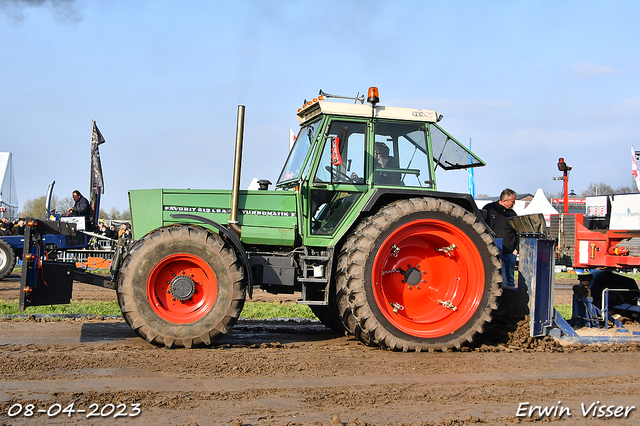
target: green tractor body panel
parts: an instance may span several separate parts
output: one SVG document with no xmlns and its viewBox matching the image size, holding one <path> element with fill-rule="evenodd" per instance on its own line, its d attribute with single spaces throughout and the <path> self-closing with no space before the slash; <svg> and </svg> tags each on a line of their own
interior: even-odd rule
<svg viewBox="0 0 640 426">
<path fill-rule="evenodd" d="M 134 238 L 139 238 L 156 228 L 178 223 L 198 222 L 198 221 L 171 217 L 177 214 L 187 214 L 210 220 L 220 224 L 227 224 L 231 215 L 231 191 L 226 190 L 166 189 L 156 189 L 154 190 L 132 190 L 130 194 Z M 243 228 L 240 242 L 250 245 L 256 244 L 293 246 L 295 239 L 295 232 L 297 217 L 294 192 L 280 191 L 240 191 L 238 219 Z"/>
</svg>

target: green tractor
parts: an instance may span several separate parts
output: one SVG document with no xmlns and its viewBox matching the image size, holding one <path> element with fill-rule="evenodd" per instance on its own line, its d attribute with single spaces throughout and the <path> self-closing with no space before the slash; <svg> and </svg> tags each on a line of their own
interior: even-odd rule
<svg viewBox="0 0 640 426">
<path fill-rule="evenodd" d="M 137 334 L 151 343 L 171 348 L 208 346 L 230 331 L 255 287 L 273 293 L 302 293 L 298 303 L 308 305 L 322 323 L 337 332 L 353 334 L 365 344 L 400 351 L 448 350 L 474 341 L 490 322 L 501 291 L 501 265 L 494 239 L 471 195 L 437 191 L 436 172 L 481 166 L 485 163 L 439 126 L 442 116 L 434 111 L 380 106 L 377 88 L 370 88 L 367 97 L 348 98 L 324 93 L 298 110 L 300 130 L 273 190 L 268 189 L 270 182 L 261 180 L 261 190 L 239 190 L 244 108 L 239 106 L 233 190 L 163 189 L 129 191 L 134 242 L 117 251 L 109 281 L 97 285 L 115 288 L 124 318 Z"/>
</svg>

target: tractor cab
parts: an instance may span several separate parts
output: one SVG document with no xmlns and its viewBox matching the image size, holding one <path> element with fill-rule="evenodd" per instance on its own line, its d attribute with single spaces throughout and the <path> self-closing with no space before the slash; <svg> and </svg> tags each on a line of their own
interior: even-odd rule
<svg viewBox="0 0 640 426">
<path fill-rule="evenodd" d="M 290 190 L 295 188 L 305 201 L 299 205 L 303 223 L 298 224 L 306 238 L 324 237 L 339 238 L 353 221 L 345 219 L 351 211 L 359 211 L 375 192 L 389 194 L 407 192 L 436 191 L 436 170 L 448 170 L 484 166 L 484 162 L 436 124 L 443 118 L 436 111 L 382 106 L 377 105 L 379 98 L 377 88 L 371 87 L 368 96 L 369 105 L 364 105 L 364 96 L 352 98 L 327 94 L 321 91 L 319 97 L 303 104 L 297 115 L 301 128 L 276 185 L 277 189 Z M 331 98 L 355 101 L 355 103 L 337 102 Z"/>
</svg>

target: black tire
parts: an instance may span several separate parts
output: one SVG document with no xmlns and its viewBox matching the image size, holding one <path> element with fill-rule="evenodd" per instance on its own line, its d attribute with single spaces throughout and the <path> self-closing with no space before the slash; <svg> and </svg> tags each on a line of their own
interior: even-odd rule
<svg viewBox="0 0 640 426">
<path fill-rule="evenodd" d="M 349 301 L 349 281 L 352 275 L 348 274 L 349 260 L 349 253 L 353 252 L 360 233 L 359 230 L 366 228 L 371 219 L 366 217 L 359 225 L 356 230 L 347 237 L 338 256 L 336 271 L 335 302 L 339 317 L 348 334 L 353 335 L 366 345 L 374 347 L 377 346 L 368 333 L 364 331 L 353 314 Z"/>
<path fill-rule="evenodd" d="M 124 260 L 118 276 L 118 299 L 124 318 L 136 333 L 149 342 L 166 348 L 208 346 L 232 329 L 243 308 L 246 295 L 246 282 L 243 271 L 233 250 L 216 234 L 201 227 L 189 225 L 174 225 L 156 229 L 136 242 Z"/>
<path fill-rule="evenodd" d="M 308 305 L 311 310 L 321 323 L 331 330 L 335 333 L 343 336 L 346 332 L 344 325 L 343 325 L 336 307 L 330 300 L 329 305 Z"/>
<path fill-rule="evenodd" d="M 4 240 L 0 238 L 0 280 L 4 279 L 11 274 L 15 266 L 16 262 L 16 256 L 11 246 Z"/>
<path fill-rule="evenodd" d="M 394 202 L 381 208 L 374 216 L 363 220 L 349 237 L 347 250 L 343 250 L 337 263 L 344 273 L 340 279 L 342 290 L 346 293 L 352 314 L 362 330 L 361 334 L 387 350 L 422 351 L 446 350 L 473 342 L 490 322 L 500 294 L 502 277 L 500 271 L 499 252 L 486 226 L 468 211 L 450 202 L 434 198 L 414 198 Z M 342 315 L 348 314 L 343 306 Z"/>
</svg>

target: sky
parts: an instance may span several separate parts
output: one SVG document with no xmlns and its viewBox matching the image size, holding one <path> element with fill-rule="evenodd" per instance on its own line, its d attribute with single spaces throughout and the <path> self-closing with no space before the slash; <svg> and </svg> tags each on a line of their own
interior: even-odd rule
<svg viewBox="0 0 640 426">
<path fill-rule="evenodd" d="M 56 181 L 55 195 L 68 198 L 74 189 L 89 193 L 91 124 L 94 119 L 106 141 L 100 148 L 105 185 L 101 208 L 128 209 L 128 190 L 151 188 L 194 188 L 231 189 L 238 104 L 246 107 L 241 188 L 246 188 L 253 177 L 276 181 L 287 156 L 289 129 L 298 130 L 296 110 L 320 91 L 347 96 L 366 93 L 369 86 L 379 87 L 381 105 L 437 110 L 444 118 L 439 124 L 460 142 L 468 145 L 487 165 L 475 170 L 476 193 L 496 196 L 507 186 L 521 193 L 562 191 L 556 164 L 560 156 L 572 167 L 568 188 L 580 193 L 591 183 L 604 182 L 613 187 L 631 186 L 631 145 L 640 151 L 640 1 L 371 1 L 237 0 L 231 1 L 99 0 L 0 0 L 0 151 L 11 151 L 19 205 L 45 194 L 49 182 Z M 438 175 L 438 190 L 468 192 L 466 171 Z"/>
</svg>

